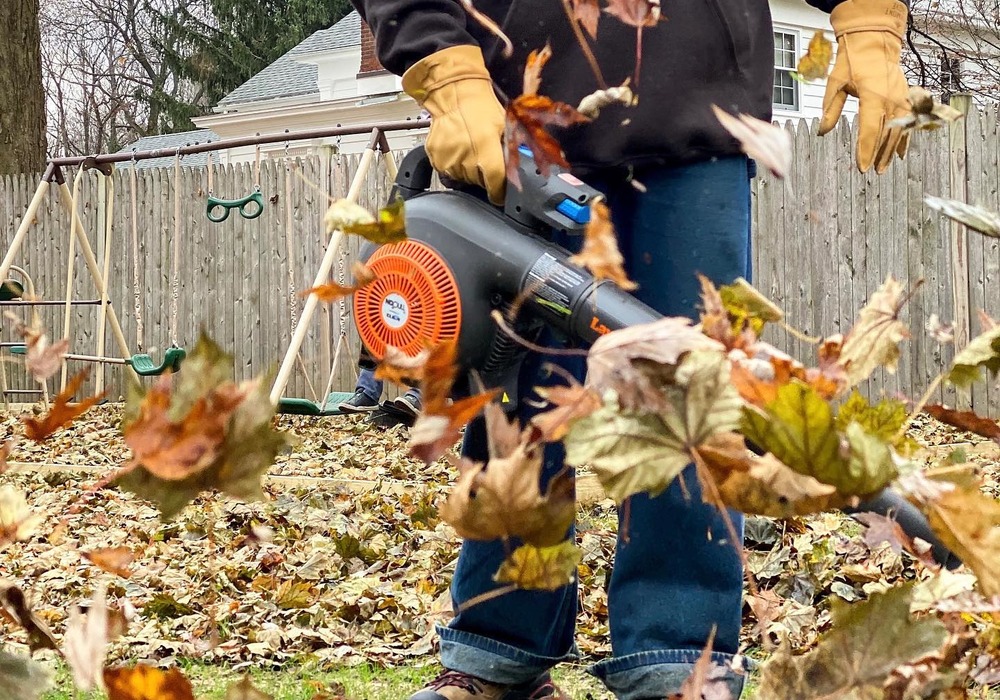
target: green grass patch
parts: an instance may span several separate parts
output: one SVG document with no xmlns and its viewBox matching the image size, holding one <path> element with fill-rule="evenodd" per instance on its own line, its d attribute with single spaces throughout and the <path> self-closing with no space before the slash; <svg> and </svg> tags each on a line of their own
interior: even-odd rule
<svg viewBox="0 0 1000 700">
<path fill-rule="evenodd" d="M 255 668 L 236 670 L 230 667 L 182 660 L 180 667 L 193 686 L 197 700 L 224 700 L 227 687 L 247 674 L 257 688 L 278 700 L 310 700 L 318 693 L 325 691 L 334 695 L 341 691 L 349 700 L 403 700 L 425 685 L 439 670 L 437 666 L 382 668 L 364 665 L 360 666 L 333 668 L 312 663 L 290 663 L 282 668 Z M 583 665 L 563 665 L 552 674 L 560 686 L 571 698 L 609 700 L 614 697 L 595 679 L 587 675 Z M 55 674 L 56 688 L 42 696 L 43 700 L 104 700 L 102 693 L 80 693 L 74 689 L 71 678 L 65 666 L 59 665 Z"/>
</svg>

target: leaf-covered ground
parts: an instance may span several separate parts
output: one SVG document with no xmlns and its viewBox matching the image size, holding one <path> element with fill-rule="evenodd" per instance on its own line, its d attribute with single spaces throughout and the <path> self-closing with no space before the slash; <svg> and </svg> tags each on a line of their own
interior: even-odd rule
<svg viewBox="0 0 1000 700">
<path fill-rule="evenodd" d="M 171 523 L 162 523 L 153 507 L 116 489 L 88 490 L 100 476 L 122 465 L 128 454 L 118 430 L 120 408 L 102 405 L 40 445 L 19 443 L 11 457 L 14 467 L 0 478 L 27 493 L 29 505 L 47 519 L 30 542 L 10 544 L 0 555 L 0 576 L 23 586 L 37 615 L 60 635 L 72 605 L 87 601 L 100 581 L 131 619 L 127 633 L 112 646 L 114 658 L 160 662 L 183 658 L 241 668 L 308 660 L 333 665 L 424 665 L 434 663 L 434 626 L 450 616 L 448 585 L 459 545 L 453 531 L 437 515 L 436 507 L 453 477 L 441 462 L 429 467 L 406 456 L 406 429 L 375 430 L 363 418 L 280 418 L 280 426 L 298 438 L 292 453 L 280 456 L 266 483 L 267 502 L 249 504 L 218 498 L 201 498 Z M 749 656 L 765 656 L 769 642 L 787 635 L 796 649 L 808 649 L 829 625 L 829 602 L 834 596 L 852 602 L 914 573 L 907 560 L 884 544 L 871 549 L 860 536 L 861 527 L 841 516 L 827 514 L 782 522 L 753 517 L 747 524 L 748 561 L 758 589 L 746 597 L 744 639 Z M 613 555 L 616 521 L 610 500 L 581 508 L 578 536 L 582 551 L 578 646 L 589 661 L 609 654 L 606 585 Z M 913 436 L 940 456 L 957 447 L 983 466 L 996 496 L 1000 447 L 926 419 L 915 425 Z M 82 556 L 86 551 L 129 546 L 136 556 L 127 579 L 104 572 Z M 25 640 L 21 629 L 0 620 L 0 634 L 16 642 Z M 2 420 L 6 438 L 15 432 L 17 416 L 7 415 Z"/>
</svg>

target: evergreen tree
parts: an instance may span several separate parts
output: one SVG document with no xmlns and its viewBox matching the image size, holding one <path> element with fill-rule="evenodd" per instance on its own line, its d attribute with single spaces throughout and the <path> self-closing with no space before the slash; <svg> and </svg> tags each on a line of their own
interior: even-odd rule
<svg viewBox="0 0 1000 700">
<path fill-rule="evenodd" d="M 177 79 L 187 81 L 192 87 L 186 100 L 160 92 L 152 97 L 161 104 L 162 118 L 161 130 L 165 132 L 191 129 L 190 117 L 206 112 L 230 92 L 272 63 L 317 30 L 330 27 L 352 10 L 349 0 L 205 0 L 200 6 L 182 7 L 169 14 L 161 14 L 163 51 Z"/>
</svg>

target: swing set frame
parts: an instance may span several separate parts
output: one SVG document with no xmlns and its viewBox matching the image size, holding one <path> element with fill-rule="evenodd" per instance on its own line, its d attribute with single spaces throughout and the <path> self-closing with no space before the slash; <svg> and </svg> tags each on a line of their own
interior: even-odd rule
<svg viewBox="0 0 1000 700">
<path fill-rule="evenodd" d="M 77 203 L 64 175 L 64 168 L 94 169 L 105 177 L 112 177 L 115 164 L 135 162 L 173 156 L 178 159 L 186 155 L 208 153 L 249 146 L 284 143 L 367 134 L 371 137 L 349 188 L 348 199 L 356 201 L 377 152 L 382 154 L 391 178 L 395 178 L 396 165 L 389 152 L 386 133 L 412 131 L 428 127 L 430 123 L 426 118 L 397 121 L 284 132 L 190 144 L 175 149 L 159 149 L 50 159 L 0 265 L 0 280 L 7 279 L 17 256 L 35 222 L 39 210 L 51 190 L 55 188 L 61 206 L 71 216 L 70 241 L 79 247 L 98 295 L 98 300 L 75 300 L 69 297 L 59 302 L 31 299 L 3 303 L 7 306 L 26 307 L 57 304 L 67 306 L 86 304 L 101 306 L 101 322 L 97 332 L 100 348 L 96 355 L 77 354 L 67 355 L 67 359 L 127 366 L 135 380 L 157 367 L 136 368 L 133 364 L 137 356 L 132 353 L 107 289 L 107 275 L 97 260 L 89 237 L 78 214 Z M 316 294 L 309 294 L 293 331 L 293 336 L 285 353 L 270 394 L 271 403 L 278 407 L 283 403 L 282 396 L 293 371 L 310 322 L 320 302 Z M 343 238 L 343 231 L 336 231 L 331 237 L 313 284 L 317 288 L 328 280 Z M 337 411 L 330 410 L 328 399 L 321 404 L 304 399 L 285 399 L 286 408 L 291 412 L 312 415 L 328 415 Z M 109 326 L 121 357 L 105 357 L 103 350 L 105 325 Z M 328 394 L 346 337 L 342 326 L 327 385 Z M 169 358 L 165 357 L 159 371 L 180 367 L 176 352 Z"/>
</svg>

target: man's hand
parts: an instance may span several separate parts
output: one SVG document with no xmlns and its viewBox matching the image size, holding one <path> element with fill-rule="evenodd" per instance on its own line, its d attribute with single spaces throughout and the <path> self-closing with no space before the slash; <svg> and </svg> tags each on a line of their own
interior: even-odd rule
<svg viewBox="0 0 1000 700">
<path fill-rule="evenodd" d="M 423 59 L 407 70 L 402 79 L 403 89 L 429 112 L 433 118 L 425 147 L 432 166 L 440 173 L 455 179 L 483 186 L 494 204 L 501 204 L 504 198 L 506 181 L 502 138 L 505 122 L 505 111 L 497 99 L 479 47 L 465 45 L 446 48 Z"/>
<path fill-rule="evenodd" d="M 909 112 L 907 83 L 900 66 L 901 45 L 907 22 L 907 7 L 898 0 L 845 0 L 833 9 L 830 18 L 838 43 L 838 54 L 827 84 L 819 133 L 823 135 L 833 129 L 839 119 L 848 94 L 859 98 L 857 168 L 866 173 L 873 165 L 879 175 L 888 169 L 894 153 L 903 158 L 908 144 L 908 136 L 899 128 L 886 127 L 889 122 Z"/>
</svg>

